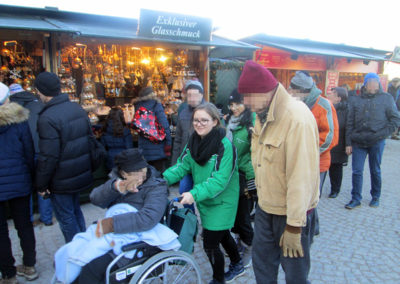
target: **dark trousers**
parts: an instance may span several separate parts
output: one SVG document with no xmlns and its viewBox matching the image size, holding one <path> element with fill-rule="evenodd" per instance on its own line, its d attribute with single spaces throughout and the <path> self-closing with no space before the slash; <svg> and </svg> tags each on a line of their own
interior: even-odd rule
<svg viewBox="0 0 400 284">
<path fill-rule="evenodd" d="M 248 199 L 246 195 L 241 195 L 239 198 L 238 207 L 234 227 L 232 228 L 232 232 L 238 234 L 239 234 L 240 238 L 246 245 L 250 246 L 252 245 L 253 235 L 254 235 L 253 228 L 251 225 L 250 212 L 249 207 L 249 203 Z"/>
<path fill-rule="evenodd" d="M 23 252 L 23 264 L 27 266 L 34 266 L 36 262 L 35 239 L 33 225 L 30 219 L 30 195 L 16 198 L 6 201 L 1 201 L 0 204 L 0 268 L 3 278 L 10 278 L 16 275 L 16 267 L 14 266 L 15 260 L 12 254 L 12 248 L 8 228 L 6 212 L 6 203 L 10 204 L 9 205 L 11 215 L 20 240 L 20 245 Z"/>
<path fill-rule="evenodd" d="M 74 193 L 72 194 L 51 194 L 51 200 L 54 212 L 57 219 L 59 223 L 60 228 L 64 236 L 66 243 L 70 242 L 77 233 L 86 231 L 84 217 L 80 207 L 79 193 Z"/>
<path fill-rule="evenodd" d="M 254 248 L 252 258 L 254 271 L 257 283 L 268 284 L 276 284 L 278 273 L 280 263 L 285 273 L 286 283 L 291 284 L 301 284 L 309 283 L 307 279 L 310 269 L 310 248 L 314 232 L 315 220 L 314 209 L 307 216 L 307 226 L 302 228 L 301 241 L 304 253 L 304 257 L 292 258 L 284 257 L 279 242 L 286 225 L 286 216 L 275 215 L 267 213 L 258 207 L 256 211 L 253 245 Z"/>
<path fill-rule="evenodd" d="M 333 163 L 332 165 L 331 163 L 329 170 L 329 174 L 331 186 L 331 193 L 339 193 L 341 188 L 342 181 L 343 175 L 343 164 L 341 163 Z"/>
<path fill-rule="evenodd" d="M 101 284 L 105 283 L 105 276 L 107 267 L 111 262 L 113 259 L 109 252 L 93 260 L 87 264 L 83 267 L 79 276 L 73 283 L 74 284 L 87 284 L 85 283 L 94 284 Z"/>
<path fill-rule="evenodd" d="M 220 282 L 224 282 L 224 267 L 225 265 L 224 260 L 224 256 L 220 248 L 220 243 L 228 255 L 230 259 L 231 263 L 235 264 L 239 262 L 241 258 L 238 252 L 236 243 L 228 230 L 218 231 L 211 231 L 204 228 L 203 231 L 203 245 L 212 267 L 213 271 L 213 278 Z"/>
</svg>

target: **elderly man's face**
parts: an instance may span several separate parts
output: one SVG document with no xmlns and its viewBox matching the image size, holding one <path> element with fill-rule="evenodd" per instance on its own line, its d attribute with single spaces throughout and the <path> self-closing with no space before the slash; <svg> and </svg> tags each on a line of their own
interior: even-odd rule
<svg viewBox="0 0 400 284">
<path fill-rule="evenodd" d="M 377 94 L 379 91 L 379 81 L 375 79 L 369 79 L 365 85 L 366 91 L 369 94 Z"/>
<path fill-rule="evenodd" d="M 275 92 L 275 89 L 267 93 L 247 93 L 243 94 L 243 103 L 248 107 L 254 112 L 258 113 L 261 112 L 270 106 L 271 103 Z"/>
</svg>

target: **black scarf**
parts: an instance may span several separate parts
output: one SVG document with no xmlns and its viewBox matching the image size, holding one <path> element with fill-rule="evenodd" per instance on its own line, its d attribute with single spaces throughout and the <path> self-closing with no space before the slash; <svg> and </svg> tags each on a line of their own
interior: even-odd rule
<svg viewBox="0 0 400 284">
<path fill-rule="evenodd" d="M 221 140 L 225 137 L 226 133 L 224 128 L 218 127 L 212 129 L 207 135 L 202 138 L 195 132 L 189 137 L 188 147 L 193 158 L 199 165 L 203 165 L 210 159 L 212 155 L 217 154 L 221 143 Z"/>
</svg>

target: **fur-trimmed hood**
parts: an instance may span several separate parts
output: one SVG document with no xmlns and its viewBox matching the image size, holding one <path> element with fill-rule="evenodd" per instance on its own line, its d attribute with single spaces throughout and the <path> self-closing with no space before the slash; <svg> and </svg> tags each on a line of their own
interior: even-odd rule
<svg viewBox="0 0 400 284">
<path fill-rule="evenodd" d="M 23 107 L 16 103 L 9 103 L 0 106 L 0 127 L 3 126 L 20 123 L 28 120 L 29 116 L 29 110 Z"/>
<path fill-rule="evenodd" d="M 157 101 L 157 102 L 161 103 L 161 102 L 155 93 L 153 92 L 146 96 L 136 98 L 132 100 L 133 105 L 134 104 L 142 101 L 153 100 Z"/>
</svg>

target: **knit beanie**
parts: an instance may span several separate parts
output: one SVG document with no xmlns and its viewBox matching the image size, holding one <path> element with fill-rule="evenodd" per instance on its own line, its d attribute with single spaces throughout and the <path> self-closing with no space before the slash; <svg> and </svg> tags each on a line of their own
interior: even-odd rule
<svg viewBox="0 0 400 284">
<path fill-rule="evenodd" d="M 10 94 L 11 95 L 18 93 L 25 91 L 24 90 L 20 84 L 19 84 L 13 83 L 15 84 L 12 84 L 9 86 Z"/>
<path fill-rule="evenodd" d="M 153 89 L 150 85 L 149 87 L 142 88 L 139 92 L 139 97 L 145 97 L 152 93 L 153 93 Z"/>
<path fill-rule="evenodd" d="M 378 75 L 375 73 L 371 72 L 371 73 L 366 74 L 364 78 L 364 87 L 367 84 L 368 80 L 374 79 L 378 81 L 380 84 L 380 79 Z"/>
<path fill-rule="evenodd" d="M 229 104 L 234 103 L 242 104 L 243 102 L 243 98 L 241 94 L 236 90 L 238 89 L 234 89 L 230 95 L 228 101 Z"/>
<path fill-rule="evenodd" d="M 239 79 L 238 86 L 238 91 L 240 94 L 253 93 L 266 93 L 272 90 L 277 87 L 278 83 L 277 79 L 273 75 L 268 69 L 257 63 L 251 60 L 247 60 L 245 64 L 241 75 Z"/>
<path fill-rule="evenodd" d="M 47 72 L 41 72 L 37 77 L 34 83 L 34 85 L 42 94 L 46 96 L 53 97 L 59 95 L 61 92 L 61 88 L 60 81 L 57 75 L 53 73 Z"/>
<path fill-rule="evenodd" d="M 193 80 L 188 80 L 185 85 L 185 87 L 184 89 L 186 93 L 188 89 L 195 89 L 199 90 L 199 92 L 203 94 L 204 92 L 203 86 L 202 86 L 201 82 Z"/>
<path fill-rule="evenodd" d="M 0 82 L 0 105 L 4 104 L 5 100 L 10 96 L 10 92 L 8 87 L 4 84 Z"/>
<path fill-rule="evenodd" d="M 291 87 L 295 89 L 299 89 L 310 90 L 312 87 L 314 83 L 313 79 L 309 74 L 308 72 L 304 71 L 296 71 L 295 75 L 291 80 Z"/>
<path fill-rule="evenodd" d="M 140 170 L 147 167 L 148 165 L 142 154 L 142 151 L 136 148 L 132 148 L 123 151 L 116 155 L 114 159 L 114 163 L 120 172 L 120 170 L 122 170 L 126 172 L 131 172 Z"/>
</svg>

